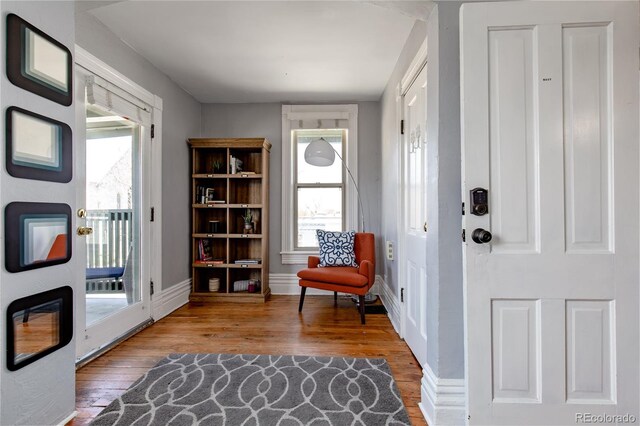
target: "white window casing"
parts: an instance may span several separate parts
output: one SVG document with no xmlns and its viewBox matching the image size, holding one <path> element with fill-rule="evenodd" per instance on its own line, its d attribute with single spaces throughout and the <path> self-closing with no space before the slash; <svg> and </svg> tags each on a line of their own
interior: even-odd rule
<svg viewBox="0 0 640 426">
<path fill-rule="evenodd" d="M 316 255 L 318 251 L 305 251 L 295 250 L 294 189 L 294 172 L 293 143 L 295 143 L 292 132 L 299 129 L 334 129 L 341 128 L 347 130 L 345 163 L 353 175 L 354 179 L 358 182 L 358 167 L 357 156 L 358 134 L 358 106 L 354 104 L 342 105 L 282 105 L 282 205 L 281 248 L 282 264 L 306 264 L 309 255 Z M 346 179 L 344 183 L 345 187 L 345 229 L 360 231 L 359 226 L 358 195 L 351 179 Z"/>
</svg>

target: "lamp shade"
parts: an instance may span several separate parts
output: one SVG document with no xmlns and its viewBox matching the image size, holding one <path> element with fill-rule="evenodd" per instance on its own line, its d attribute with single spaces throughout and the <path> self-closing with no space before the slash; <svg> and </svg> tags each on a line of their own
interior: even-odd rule
<svg viewBox="0 0 640 426">
<path fill-rule="evenodd" d="M 335 160 L 335 151 L 331 145 L 323 138 L 319 138 L 310 143 L 305 150 L 304 155 L 305 161 L 309 164 L 316 166 L 325 167 L 332 165 Z"/>
</svg>

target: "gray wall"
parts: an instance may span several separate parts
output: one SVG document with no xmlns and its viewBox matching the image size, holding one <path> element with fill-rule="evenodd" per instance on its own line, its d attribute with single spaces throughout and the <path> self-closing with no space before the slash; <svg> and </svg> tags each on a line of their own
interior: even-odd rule
<svg viewBox="0 0 640 426">
<path fill-rule="evenodd" d="M 281 206 L 282 135 L 282 103 L 261 103 L 259 104 L 203 104 L 202 109 L 202 137 L 267 137 L 272 144 L 270 170 L 270 257 L 270 273 L 294 273 L 304 265 L 282 265 L 280 253 L 281 249 Z M 358 149 L 358 179 L 368 230 L 380 236 L 380 210 L 381 158 L 379 126 L 380 118 L 379 102 L 358 102 L 358 130 L 359 134 Z M 380 254 L 381 246 L 378 241 L 377 247 Z"/>
<path fill-rule="evenodd" d="M 75 279 L 79 268 L 83 268 L 84 261 L 72 256 L 71 260 L 64 264 L 17 273 L 8 273 L 3 265 L 0 269 L 0 347 L 0 425 L 40 424 L 59 424 L 75 410 L 75 361 L 76 341 L 74 337 L 68 345 L 15 372 L 8 372 L 5 347 L 7 326 L 5 321 L 8 305 L 17 299 L 63 286 L 72 286 L 78 295 L 83 290 Z M 73 52 L 75 39 L 73 2 L 31 2 L 19 1 L 13 2 L 1 1 L 0 42 L 3 67 L 0 77 L 0 135 L 5 135 L 5 111 L 8 106 L 17 106 L 68 124 L 73 131 L 75 127 L 75 105 L 64 106 L 15 86 L 9 82 L 5 72 L 6 54 L 6 17 L 8 13 L 14 13 L 56 39 Z M 10 177 L 3 165 L 0 169 L 0 195 L 2 208 L 12 201 L 66 203 L 74 211 L 76 201 L 75 180 L 68 183 L 56 183 Z M 0 250 L 4 260 L 4 225 L 0 229 Z M 0 148 L 0 164 L 5 164 L 5 150 Z M 76 243 L 81 240 L 72 237 L 72 253 Z M 75 228 L 75 215 L 72 215 L 72 228 Z"/>
<path fill-rule="evenodd" d="M 417 22 L 407 41 L 382 97 L 382 141 L 383 169 L 382 222 L 383 238 L 397 244 L 399 231 L 396 206 L 400 201 L 398 159 L 400 138 L 398 124 L 397 86 L 424 40 L 427 39 L 428 60 L 427 65 L 427 109 L 428 113 L 427 134 L 427 198 L 429 231 L 427 235 L 427 294 L 426 298 L 427 362 L 436 375 L 443 378 L 464 378 L 463 296 L 462 277 L 461 216 L 461 181 L 459 81 L 458 14 L 460 2 L 439 2 L 426 22 Z M 398 266 L 396 261 L 384 261 L 384 280 L 397 296 L 402 283 L 398 282 Z"/>
<path fill-rule="evenodd" d="M 190 274 L 190 231 L 189 227 L 190 205 L 189 151 L 185 142 L 187 138 L 200 136 L 201 105 L 194 98 L 119 39 L 110 30 L 88 13 L 81 12 L 76 15 L 76 43 L 86 50 L 152 93 L 163 99 L 162 147 L 162 238 L 162 288 L 167 288 L 189 278 Z"/>
</svg>

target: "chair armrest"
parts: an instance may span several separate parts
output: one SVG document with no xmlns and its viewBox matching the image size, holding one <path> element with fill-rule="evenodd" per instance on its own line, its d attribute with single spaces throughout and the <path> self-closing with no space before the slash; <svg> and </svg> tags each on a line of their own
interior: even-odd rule
<svg viewBox="0 0 640 426">
<path fill-rule="evenodd" d="M 358 273 L 360 274 L 367 277 L 369 287 L 370 287 L 374 284 L 375 274 L 374 265 L 371 261 L 365 260 L 363 260 L 360 264 Z"/>
<path fill-rule="evenodd" d="M 309 256 L 308 259 L 308 268 L 317 268 L 320 262 L 320 260 L 319 256 Z"/>
</svg>

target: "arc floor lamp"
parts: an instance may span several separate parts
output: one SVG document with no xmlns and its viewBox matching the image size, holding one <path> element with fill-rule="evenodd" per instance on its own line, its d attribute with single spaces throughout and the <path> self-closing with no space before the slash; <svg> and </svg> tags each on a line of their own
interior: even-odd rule
<svg viewBox="0 0 640 426">
<path fill-rule="evenodd" d="M 305 162 L 312 165 L 322 167 L 327 167 L 334 164 L 336 155 L 340 159 L 352 182 L 356 191 L 361 219 L 362 228 L 361 232 L 365 232 L 365 225 L 364 212 L 360 195 L 359 188 L 349 168 L 344 160 L 331 145 L 331 144 L 321 137 L 321 138 L 312 141 L 305 150 L 304 154 Z M 374 303 L 378 297 L 368 292 L 365 297 L 365 303 Z M 352 300 L 357 301 L 356 297 L 352 295 Z"/>
<path fill-rule="evenodd" d="M 365 225 L 364 212 L 360 195 L 359 188 L 351 172 L 343 158 L 338 154 L 331 144 L 321 137 L 321 138 L 313 140 L 306 148 L 304 154 L 305 162 L 312 165 L 322 167 L 327 167 L 334 164 L 336 155 L 338 156 L 352 181 L 356 191 L 361 219 L 362 228 L 361 232 L 365 232 Z"/>
</svg>

